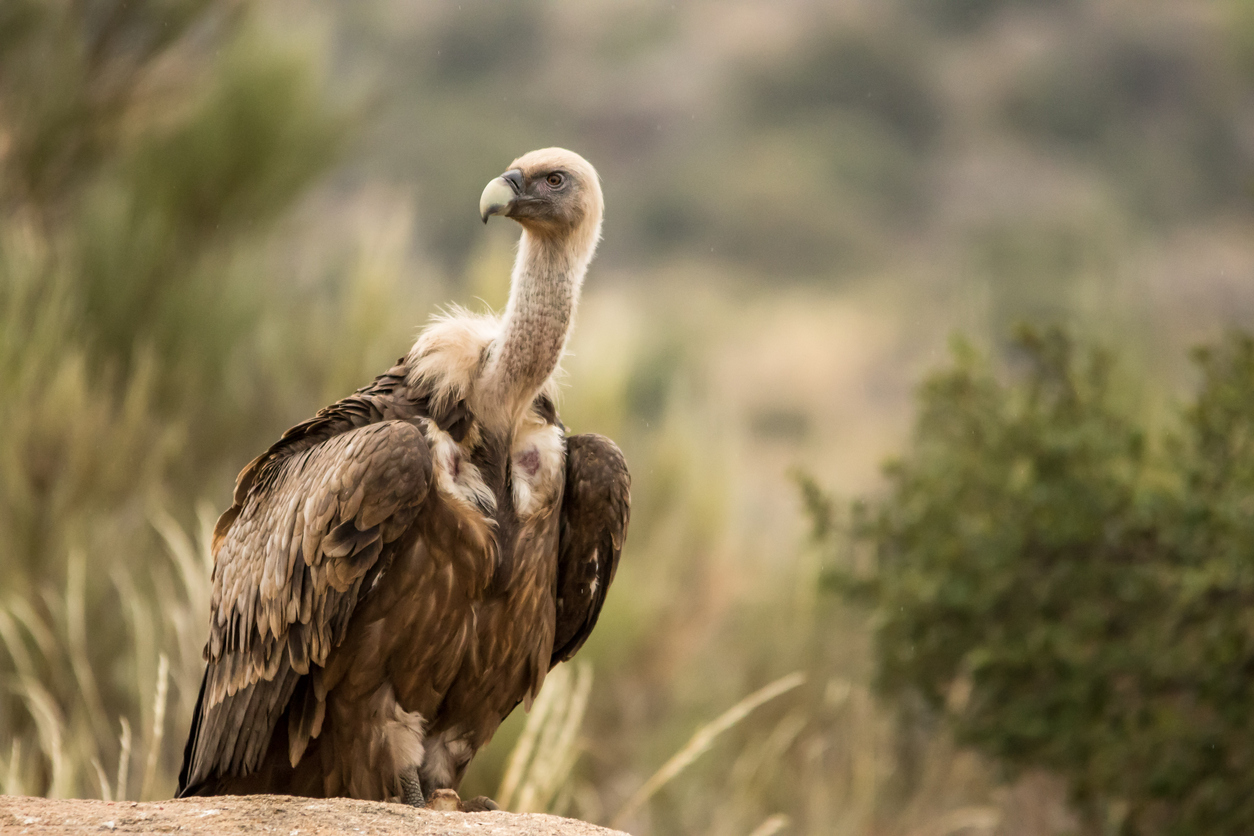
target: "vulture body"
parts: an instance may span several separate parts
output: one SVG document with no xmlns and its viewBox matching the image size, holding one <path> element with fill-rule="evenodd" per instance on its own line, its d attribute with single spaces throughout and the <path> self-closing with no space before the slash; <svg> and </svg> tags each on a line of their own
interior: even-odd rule
<svg viewBox="0 0 1254 836">
<path fill-rule="evenodd" d="M 618 561 L 629 520 L 629 475 L 618 447 L 601 435 L 566 435 L 555 408 L 554 374 L 566 342 L 582 281 L 599 238 L 603 202 L 595 170 L 577 154 L 546 148 L 518 159 L 483 191 L 481 216 L 505 215 L 523 226 L 507 310 L 501 318 L 454 313 L 427 326 L 408 355 L 371 384 L 293 428 L 239 474 L 232 505 L 218 521 L 213 538 L 215 566 L 207 666 L 185 751 L 178 795 L 270 793 L 401 800 L 418 805 L 438 790 L 456 790 L 471 758 L 519 702 L 534 699 L 551 667 L 576 653 L 595 624 Z"/>
</svg>

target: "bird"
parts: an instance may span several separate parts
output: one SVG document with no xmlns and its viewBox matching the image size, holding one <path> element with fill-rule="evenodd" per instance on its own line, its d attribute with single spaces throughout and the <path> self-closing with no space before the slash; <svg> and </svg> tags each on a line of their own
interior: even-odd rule
<svg viewBox="0 0 1254 836">
<path fill-rule="evenodd" d="M 568 434 L 557 413 L 557 377 L 583 283 L 601 236 L 603 197 L 597 172 L 582 156 L 563 148 L 545 148 L 522 155 L 482 190 L 479 216 L 512 218 L 521 228 L 506 309 L 500 316 L 454 308 L 431 319 L 407 354 L 373 382 L 293 427 L 238 474 L 231 505 L 220 517 L 212 534 L 213 579 L 206 665 L 180 770 L 178 797 L 262 793 L 383 800 L 466 810 L 496 809 L 489 797 L 462 801 L 456 792 L 472 758 L 520 702 L 530 707 L 551 668 L 575 655 L 594 628 L 617 569 L 630 516 L 630 475 L 620 448 L 601 434 Z"/>
</svg>

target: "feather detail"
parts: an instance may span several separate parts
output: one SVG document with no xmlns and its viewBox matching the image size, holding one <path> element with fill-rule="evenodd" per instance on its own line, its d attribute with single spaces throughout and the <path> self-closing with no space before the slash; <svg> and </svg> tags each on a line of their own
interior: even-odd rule
<svg viewBox="0 0 1254 836">
<path fill-rule="evenodd" d="M 624 458 L 613 441 L 597 435 L 577 435 L 567 439 L 566 480 L 562 508 L 562 534 L 558 561 L 556 630 L 550 666 L 569 659 L 578 651 L 595 625 L 610 585 L 614 577 L 629 521 L 630 497 L 630 478 Z"/>
<path fill-rule="evenodd" d="M 214 774 L 234 774 L 251 769 L 263 752 L 297 677 L 309 674 L 343 638 L 365 576 L 382 556 L 381 520 L 394 522 L 393 530 L 402 530 L 413 522 L 431 483 L 430 453 L 422 431 L 408 421 L 392 420 L 356 427 L 358 420 L 382 412 L 351 403 L 341 423 L 334 424 L 329 413 L 287 433 L 271 452 L 251 463 L 238 482 L 244 503 L 219 519 L 213 604 L 216 613 L 207 645 L 209 666 L 197 737 L 190 742 L 184 772 L 188 784 L 200 783 Z M 364 507 L 381 522 L 362 527 L 359 514 Z M 308 443 L 317 434 L 325 435 L 321 443 Z"/>
</svg>

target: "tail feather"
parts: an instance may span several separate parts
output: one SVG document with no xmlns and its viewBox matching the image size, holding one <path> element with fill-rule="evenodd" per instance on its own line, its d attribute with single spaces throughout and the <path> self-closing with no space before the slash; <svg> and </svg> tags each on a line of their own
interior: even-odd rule
<svg viewBox="0 0 1254 836">
<path fill-rule="evenodd" d="M 207 667 L 201 683 L 195 706 L 192 721 L 184 751 L 183 761 L 179 776 L 178 791 L 175 798 L 181 798 L 199 795 L 211 795 L 212 791 L 206 791 L 205 781 L 197 781 L 196 786 L 190 786 L 192 766 L 196 750 L 196 744 L 202 721 L 202 711 L 208 675 Z"/>
</svg>

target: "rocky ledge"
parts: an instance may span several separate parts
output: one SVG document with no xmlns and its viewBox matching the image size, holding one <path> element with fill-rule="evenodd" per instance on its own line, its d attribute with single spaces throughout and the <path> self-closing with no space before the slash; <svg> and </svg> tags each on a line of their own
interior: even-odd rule
<svg viewBox="0 0 1254 836">
<path fill-rule="evenodd" d="M 490 836 L 516 834 L 527 836 L 621 836 L 625 834 L 571 819 L 539 814 L 438 812 L 396 804 L 345 799 L 313 799 L 269 795 L 244 797 L 232 796 L 151 802 L 68 800 L 0 796 L 0 834 L 160 833 L 197 834 L 269 833 L 285 836 L 330 836 L 334 834 L 377 834 L 381 836 Z"/>
</svg>

